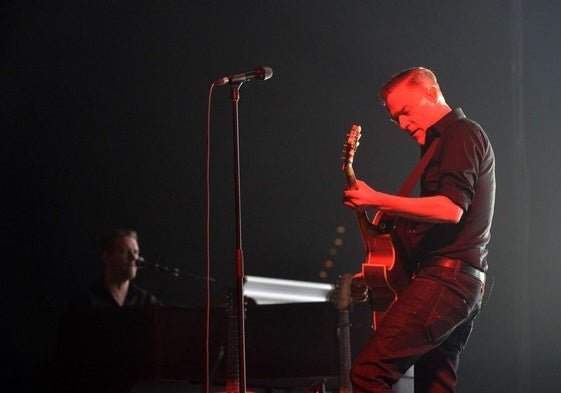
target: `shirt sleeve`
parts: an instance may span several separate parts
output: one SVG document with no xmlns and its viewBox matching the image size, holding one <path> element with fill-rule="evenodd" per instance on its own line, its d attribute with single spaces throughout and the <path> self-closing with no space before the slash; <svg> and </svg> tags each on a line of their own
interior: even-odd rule
<svg viewBox="0 0 561 393">
<path fill-rule="evenodd" d="M 465 211 L 467 211 L 475 194 L 475 187 L 484 150 L 484 146 L 479 127 L 474 123 L 467 121 L 459 121 L 447 130 L 441 157 L 440 158 L 440 174 L 438 194 L 448 197 L 451 201 L 459 206 Z"/>
</svg>

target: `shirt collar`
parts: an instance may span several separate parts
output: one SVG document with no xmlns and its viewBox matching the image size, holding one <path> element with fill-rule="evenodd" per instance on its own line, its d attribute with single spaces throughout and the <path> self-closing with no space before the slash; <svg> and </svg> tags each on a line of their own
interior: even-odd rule
<svg viewBox="0 0 561 393">
<path fill-rule="evenodd" d="M 461 108 L 457 108 L 452 110 L 439 120 L 430 127 L 429 128 L 429 133 L 433 133 L 435 132 L 440 135 L 442 135 L 448 126 L 452 123 L 458 120 L 466 117 L 462 109 Z"/>
<path fill-rule="evenodd" d="M 457 108 L 452 110 L 439 120 L 430 127 L 428 128 L 427 133 L 426 142 L 422 150 L 423 151 L 429 146 L 435 138 L 442 135 L 448 127 L 449 125 L 458 120 L 466 117 L 461 108 Z"/>
</svg>

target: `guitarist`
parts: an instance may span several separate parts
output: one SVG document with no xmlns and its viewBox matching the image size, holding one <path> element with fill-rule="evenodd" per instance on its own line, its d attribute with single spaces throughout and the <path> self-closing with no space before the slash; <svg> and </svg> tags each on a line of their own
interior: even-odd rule
<svg viewBox="0 0 561 393">
<path fill-rule="evenodd" d="M 398 238 L 404 258 L 415 262 L 415 270 L 410 284 L 400 292 L 374 331 L 368 343 L 354 362 L 350 372 L 354 392 L 391 392 L 392 387 L 411 366 L 415 365 L 415 393 L 455 392 L 459 356 L 467 341 L 480 308 L 484 289 L 487 266 L 487 246 L 489 242 L 495 195 L 494 154 L 487 135 L 479 125 L 466 117 L 460 108 L 452 109 L 446 103 L 434 73 L 422 66 L 405 70 L 393 76 L 382 88 L 380 96 L 393 121 L 420 145 L 421 155 L 438 137 L 439 143 L 421 177 L 420 197 L 396 196 L 380 192 L 359 180 L 356 188 L 344 191 L 344 204 L 358 211 L 377 209 L 385 215 L 395 218 L 392 236 Z M 365 302 L 369 292 L 363 277 L 361 272 L 353 277 L 353 299 Z"/>
</svg>

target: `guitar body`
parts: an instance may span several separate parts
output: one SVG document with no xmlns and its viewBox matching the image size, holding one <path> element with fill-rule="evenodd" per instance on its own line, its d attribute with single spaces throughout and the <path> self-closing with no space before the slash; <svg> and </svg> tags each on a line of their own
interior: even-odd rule
<svg viewBox="0 0 561 393">
<path fill-rule="evenodd" d="M 392 239 L 390 231 L 394 224 L 394 220 L 378 211 L 372 222 L 365 212 L 356 212 L 366 253 L 362 268 L 363 277 L 370 291 L 371 299 L 370 305 L 375 313 L 374 327 L 376 323 L 376 313 L 379 313 L 379 320 L 398 297 L 400 291 L 410 283 L 410 276 L 407 271 L 397 260 L 397 254 Z M 346 175 L 348 184 L 351 189 L 358 188 L 352 164 L 360 136 L 360 126 L 354 125 L 348 135 L 344 150 L 344 162 L 343 169 Z"/>
<path fill-rule="evenodd" d="M 386 311 L 397 298 L 399 293 L 410 284 L 410 274 L 398 259 L 398 254 L 394 245 L 391 234 L 379 228 L 387 228 L 390 224 L 383 222 L 383 214 L 379 213 L 375 216 L 371 223 L 365 213 L 362 214 L 364 218 L 359 219 L 361 233 L 366 252 L 364 263 L 362 265 L 362 272 L 366 283 L 371 292 L 372 297 L 371 306 L 374 311 L 382 312 Z"/>
</svg>

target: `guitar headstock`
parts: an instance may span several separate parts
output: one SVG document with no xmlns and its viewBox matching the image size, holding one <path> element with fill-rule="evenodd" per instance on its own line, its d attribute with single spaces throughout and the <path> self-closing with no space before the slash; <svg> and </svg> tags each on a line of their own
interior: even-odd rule
<svg viewBox="0 0 561 393">
<path fill-rule="evenodd" d="M 361 136 L 361 126 L 357 125 L 353 125 L 347 136 L 346 142 L 345 142 L 343 150 L 343 170 L 345 170 L 352 167 L 353 162 L 355 153 L 359 145 L 359 141 Z"/>
<path fill-rule="evenodd" d="M 351 291 L 352 274 L 346 273 L 340 279 L 337 283 L 335 287 L 334 291 L 330 298 L 330 299 L 335 305 L 338 310 L 346 310 L 352 302 Z"/>
</svg>

